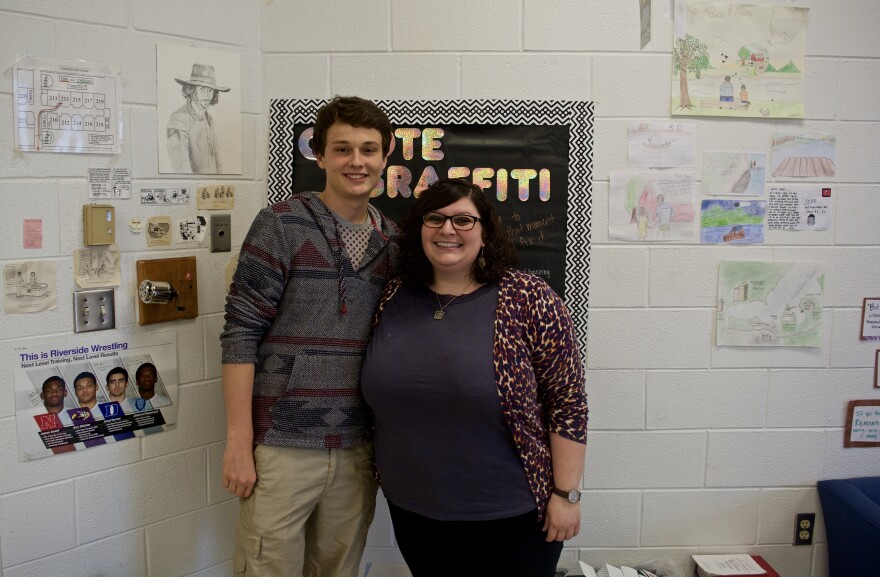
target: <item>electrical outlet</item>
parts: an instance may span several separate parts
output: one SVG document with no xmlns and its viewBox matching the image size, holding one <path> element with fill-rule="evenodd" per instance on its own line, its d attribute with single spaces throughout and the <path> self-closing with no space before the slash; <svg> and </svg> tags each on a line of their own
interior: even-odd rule
<svg viewBox="0 0 880 577">
<path fill-rule="evenodd" d="M 796 519 L 793 545 L 811 545 L 813 540 L 814 527 L 815 523 L 815 513 L 796 513 Z"/>
<path fill-rule="evenodd" d="M 73 296 L 74 304 L 74 331 L 77 333 L 111 329 L 115 327 L 115 306 L 114 289 L 99 289 L 74 292 Z"/>
</svg>

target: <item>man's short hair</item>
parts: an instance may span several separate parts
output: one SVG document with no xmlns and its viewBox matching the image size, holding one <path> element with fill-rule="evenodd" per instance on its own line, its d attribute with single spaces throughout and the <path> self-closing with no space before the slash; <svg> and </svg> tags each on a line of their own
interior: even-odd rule
<svg viewBox="0 0 880 577">
<path fill-rule="evenodd" d="M 136 370 L 136 379 L 139 378 L 143 370 L 147 368 L 151 368 L 158 377 L 158 372 L 156 368 L 153 364 L 149 362 L 145 362 L 140 365 Z"/>
<path fill-rule="evenodd" d="M 114 367 L 106 374 L 106 379 L 109 383 L 111 375 L 116 374 L 122 374 L 126 381 L 129 381 L 129 375 L 126 369 L 122 367 Z"/>
<path fill-rule="evenodd" d="M 58 382 L 63 387 L 67 386 L 65 382 L 60 376 L 54 375 L 49 377 L 43 382 L 41 390 L 44 393 L 48 385 L 53 382 Z"/>
<path fill-rule="evenodd" d="M 76 376 L 73 382 L 75 387 L 76 382 L 84 378 L 90 378 L 97 384 L 97 379 L 95 375 L 91 372 L 87 371 L 83 371 Z"/>
<path fill-rule="evenodd" d="M 353 96 L 349 97 L 336 96 L 329 102 L 318 109 L 316 116 L 311 144 L 312 150 L 315 154 L 323 154 L 326 146 L 326 137 L 330 127 L 337 121 L 359 128 L 377 129 L 381 133 L 383 157 L 389 154 L 392 135 L 392 126 L 386 114 L 376 105 L 372 101 Z"/>
</svg>

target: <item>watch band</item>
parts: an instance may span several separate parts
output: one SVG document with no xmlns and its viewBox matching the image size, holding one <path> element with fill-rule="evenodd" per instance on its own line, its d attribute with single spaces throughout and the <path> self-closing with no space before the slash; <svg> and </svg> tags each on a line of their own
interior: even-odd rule
<svg viewBox="0 0 880 577">
<path fill-rule="evenodd" d="M 568 490 L 564 490 L 554 486 L 552 488 L 552 492 L 557 495 L 564 498 L 568 501 L 573 504 L 579 502 L 581 497 L 581 492 L 576 489 Z"/>
</svg>

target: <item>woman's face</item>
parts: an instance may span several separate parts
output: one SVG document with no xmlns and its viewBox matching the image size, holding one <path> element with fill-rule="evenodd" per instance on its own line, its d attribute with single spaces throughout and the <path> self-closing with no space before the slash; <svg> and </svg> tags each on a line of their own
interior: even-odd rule
<svg viewBox="0 0 880 577">
<path fill-rule="evenodd" d="M 460 273 L 465 276 L 470 275 L 473 269 L 473 265 L 479 254 L 480 250 L 484 245 L 482 236 L 483 232 L 482 223 L 478 221 L 471 230 L 456 230 L 453 226 L 451 221 L 447 219 L 441 228 L 432 228 L 422 225 L 421 236 L 423 251 L 433 267 L 435 274 Z M 463 198 L 442 208 L 431 211 L 445 216 L 468 215 L 479 218 L 480 214 L 472 201 L 468 198 Z"/>
</svg>

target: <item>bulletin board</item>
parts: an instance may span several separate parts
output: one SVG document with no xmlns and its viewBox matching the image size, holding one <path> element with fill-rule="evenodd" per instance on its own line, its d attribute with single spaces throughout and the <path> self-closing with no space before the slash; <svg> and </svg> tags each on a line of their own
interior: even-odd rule
<svg viewBox="0 0 880 577">
<path fill-rule="evenodd" d="M 581 342 L 586 342 L 590 250 L 593 102 L 578 101 L 465 100 L 421 101 L 375 100 L 376 104 L 387 113 L 396 131 L 387 165 L 370 201 L 392 219 L 398 220 L 407 206 L 425 187 L 443 177 L 462 177 L 482 187 L 493 202 L 507 232 L 518 248 L 520 269 L 543 277 L 565 301 L 574 319 Z M 270 104 L 270 131 L 268 179 L 269 205 L 302 191 L 324 189 L 324 174 L 315 161 L 309 146 L 315 111 L 329 100 L 274 99 Z"/>
</svg>

